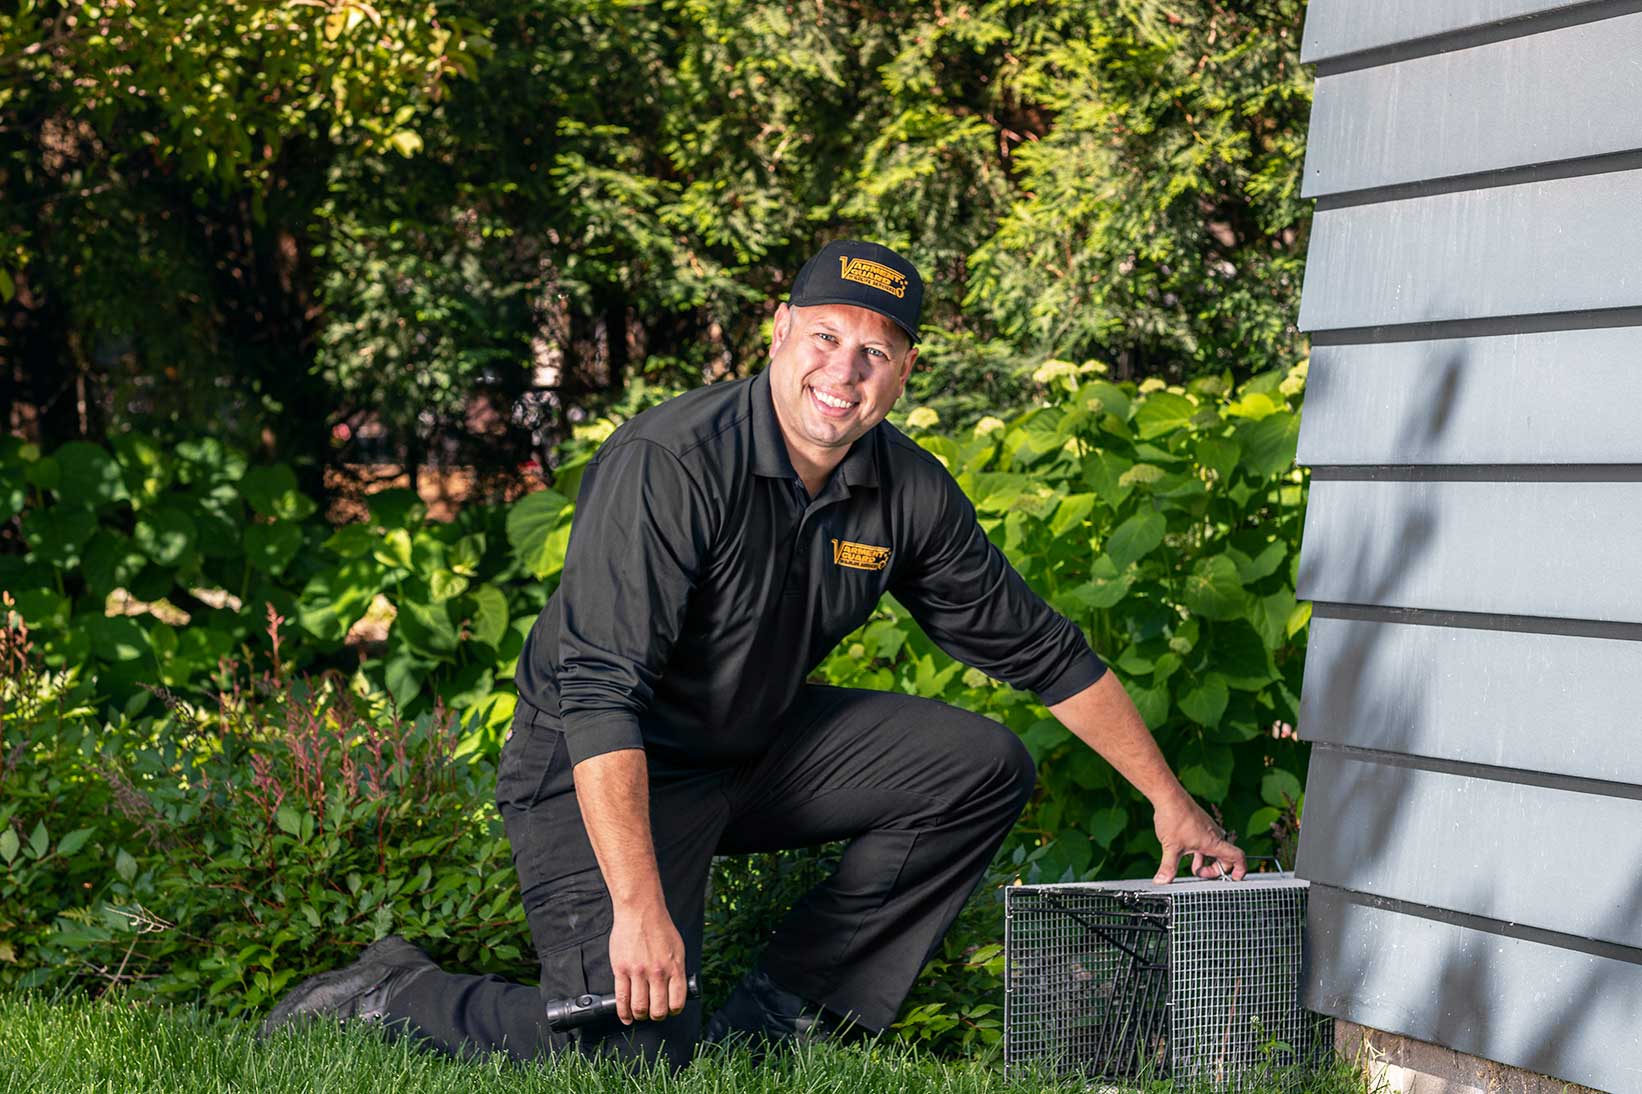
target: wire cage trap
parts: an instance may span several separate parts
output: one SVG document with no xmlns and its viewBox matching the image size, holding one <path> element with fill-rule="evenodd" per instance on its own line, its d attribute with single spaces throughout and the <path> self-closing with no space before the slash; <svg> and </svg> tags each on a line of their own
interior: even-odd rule
<svg viewBox="0 0 1642 1094">
<path fill-rule="evenodd" d="M 1328 1046 L 1317 1017 L 1300 1007 L 1302 938 L 1308 884 L 1289 873 L 1252 874 L 1242 882 L 1181 880 L 1165 886 L 1142 881 L 1016 886 L 1006 889 L 1004 1047 L 1006 1075 L 1028 1068 L 1107 1081 L 1169 1079 L 1182 1086 L 1234 1091 L 1295 1085 L 1324 1061 Z"/>
</svg>

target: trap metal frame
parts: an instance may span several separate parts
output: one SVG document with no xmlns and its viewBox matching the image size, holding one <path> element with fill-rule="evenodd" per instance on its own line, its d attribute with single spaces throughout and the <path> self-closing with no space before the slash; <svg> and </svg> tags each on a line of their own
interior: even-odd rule
<svg viewBox="0 0 1642 1094">
<path fill-rule="evenodd" d="M 1182 1085 L 1232 1091 L 1295 1085 L 1326 1059 L 1327 1045 L 1318 1017 L 1304 1010 L 1299 1002 L 1303 929 L 1308 883 L 1285 873 L 1253 874 L 1241 882 L 1182 879 L 1168 885 L 1137 881 L 1012 886 L 1005 891 L 1004 1063 L 1006 1076 L 1033 1067 L 1059 1075 L 1111 1080 L 1168 1079 Z"/>
</svg>

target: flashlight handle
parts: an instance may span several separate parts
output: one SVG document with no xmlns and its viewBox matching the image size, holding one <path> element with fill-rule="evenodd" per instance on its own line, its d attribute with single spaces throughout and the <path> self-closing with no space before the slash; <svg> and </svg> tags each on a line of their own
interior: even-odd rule
<svg viewBox="0 0 1642 1094">
<path fill-rule="evenodd" d="M 554 1000 L 547 1003 L 545 1009 L 546 1021 L 550 1029 L 561 1032 L 580 1027 L 600 1019 L 617 1015 L 617 1000 L 614 994 L 597 995 L 589 994 Z M 697 976 L 691 974 L 687 980 L 687 992 L 689 997 L 699 997 L 700 993 Z"/>
</svg>

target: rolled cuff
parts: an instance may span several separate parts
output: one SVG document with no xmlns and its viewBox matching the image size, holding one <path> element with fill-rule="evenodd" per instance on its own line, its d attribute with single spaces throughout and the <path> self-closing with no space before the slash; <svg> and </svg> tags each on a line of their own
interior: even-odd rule
<svg viewBox="0 0 1642 1094">
<path fill-rule="evenodd" d="M 573 765 L 600 754 L 619 750 L 644 747 L 644 741 L 636 715 L 625 712 L 610 712 L 590 715 L 566 716 L 564 720 L 566 745 Z"/>
<path fill-rule="evenodd" d="M 1098 681 L 1107 671 L 1107 666 L 1087 645 L 1080 655 L 1046 686 L 1035 693 L 1045 706 L 1052 706 L 1072 697 Z"/>
</svg>

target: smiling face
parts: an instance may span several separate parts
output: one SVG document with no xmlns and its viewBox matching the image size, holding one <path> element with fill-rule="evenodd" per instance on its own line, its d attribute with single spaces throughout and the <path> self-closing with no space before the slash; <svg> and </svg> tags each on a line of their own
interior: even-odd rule
<svg viewBox="0 0 1642 1094">
<path fill-rule="evenodd" d="M 902 391 L 918 352 L 902 329 L 880 313 L 850 305 L 817 305 L 795 308 L 783 302 L 776 312 L 770 352 L 770 387 L 775 411 L 795 468 L 813 493 L 848 452 L 850 445 L 884 418 Z"/>
</svg>

